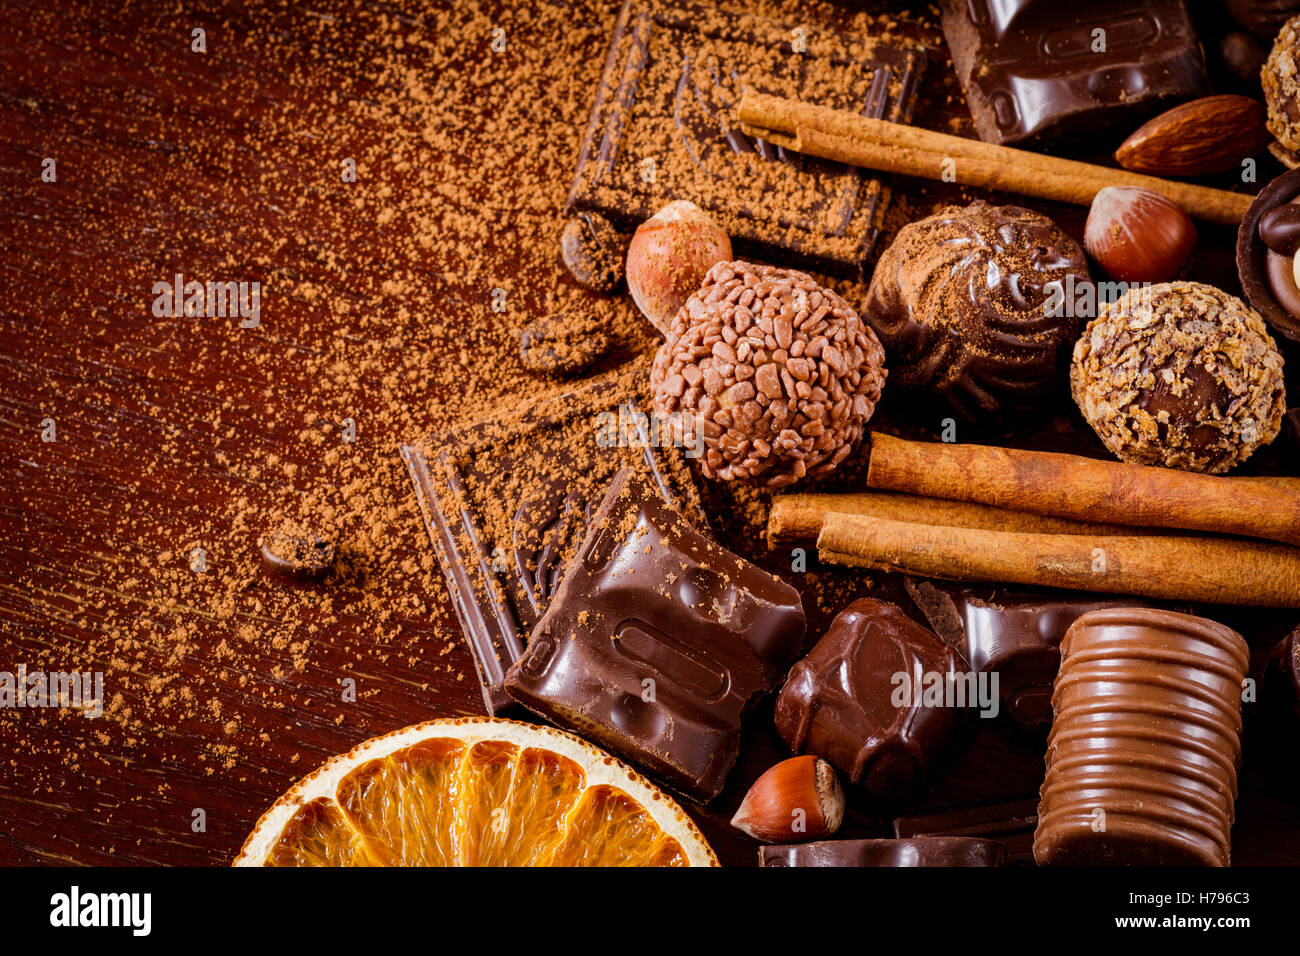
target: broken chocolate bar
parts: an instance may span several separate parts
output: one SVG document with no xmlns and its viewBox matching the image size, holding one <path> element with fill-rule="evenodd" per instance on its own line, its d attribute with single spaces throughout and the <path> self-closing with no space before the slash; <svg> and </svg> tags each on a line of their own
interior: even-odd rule
<svg viewBox="0 0 1300 956">
<path fill-rule="evenodd" d="M 984 585 L 967 585 L 907 578 L 905 588 L 938 636 L 964 656 L 975 671 L 998 673 L 998 689 L 1004 705 L 1015 721 L 1026 726 L 1047 728 L 1052 722 L 1052 684 L 1060 665 L 1059 643 L 1074 620 L 1093 609 L 1150 605 L 1134 598 L 1110 598 L 1092 594 Z"/>
<path fill-rule="evenodd" d="M 1038 797 L 1014 801 L 956 807 L 946 810 L 933 810 L 894 819 L 892 829 L 896 837 L 976 837 L 997 841 L 1006 848 L 1007 860 L 1011 864 L 1034 865 L 1033 842 L 1037 821 Z"/>
<path fill-rule="evenodd" d="M 955 687 L 957 673 L 965 668 L 957 655 L 931 632 L 906 616 L 898 606 L 866 597 L 851 604 L 835 618 L 829 630 L 808 655 L 793 668 L 776 702 L 775 721 L 780 736 L 795 753 L 812 753 L 827 760 L 865 791 L 887 798 L 911 798 L 919 795 L 948 764 L 963 730 L 966 710 L 945 700 L 927 701 L 921 686 Z"/>
<path fill-rule="evenodd" d="M 901 123 L 910 119 L 925 52 L 879 40 L 790 27 L 763 18 L 684 3 L 670 5 L 628 0 L 619 16 L 566 208 L 599 212 L 623 227 L 635 227 L 671 200 L 689 199 L 704 209 L 726 230 L 739 250 L 848 277 L 863 277 L 888 204 L 888 187 L 877 177 L 855 168 L 793 153 L 741 133 L 731 113 L 745 87 Z"/>
<path fill-rule="evenodd" d="M 980 867 L 1006 865 L 1006 849 L 1001 843 L 985 839 L 966 837 L 924 837 L 918 838 L 839 840 L 816 842 L 798 845 L 764 846 L 759 851 L 760 867 Z"/>
<path fill-rule="evenodd" d="M 588 525 L 588 533 L 523 654 L 506 675 L 506 692 L 530 709 L 617 752 L 692 798 L 707 802 L 719 793 L 738 755 L 742 717 L 756 697 L 777 687 L 800 648 L 806 623 L 797 590 L 708 540 L 670 508 L 643 474 L 621 470 Z"/>
<path fill-rule="evenodd" d="M 1078 143 L 1097 151 L 1098 136 L 1110 128 L 1130 132 L 1142 119 L 1178 102 L 1209 92 L 1204 55 L 1185 4 L 1179 0 L 1094 0 L 1083 13 L 1056 0 L 944 0 L 941 6 L 944 33 L 978 133 L 983 141 L 1001 144 L 1037 145 Z"/>
<path fill-rule="evenodd" d="M 439 564 L 443 570 L 464 635 L 474 657 L 488 713 L 495 715 L 513 706 L 501 685 L 507 669 L 521 655 L 532 627 L 546 610 L 565 564 L 585 534 L 587 518 L 615 472 L 628 465 L 647 475 L 661 496 L 702 528 L 708 527 L 687 458 L 694 450 L 677 447 L 640 410 L 637 398 L 646 387 L 644 372 L 608 378 L 505 415 L 402 447 Z"/>
</svg>

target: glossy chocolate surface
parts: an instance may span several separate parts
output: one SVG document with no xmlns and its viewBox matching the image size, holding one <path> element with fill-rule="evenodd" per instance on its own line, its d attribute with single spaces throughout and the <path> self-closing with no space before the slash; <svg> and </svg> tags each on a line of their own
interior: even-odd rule
<svg viewBox="0 0 1300 956">
<path fill-rule="evenodd" d="M 595 440 L 595 423 L 601 413 L 625 414 L 625 421 L 636 425 L 644 374 L 602 380 L 497 419 L 441 433 L 421 443 L 402 447 L 436 554 L 453 600 L 453 605 L 476 666 L 488 713 L 495 715 L 514 706 L 501 685 L 507 669 L 522 654 L 530 631 L 545 611 L 558 586 L 566 557 L 586 533 L 587 521 L 609 481 L 620 468 L 631 465 L 650 477 L 660 495 L 702 527 L 709 527 L 682 448 L 646 440 L 602 448 Z M 593 432 L 572 475 L 540 473 L 536 466 L 537 448 L 556 440 L 562 432 L 585 429 Z M 513 515 L 508 541 L 493 541 L 489 515 L 501 508 Z"/>
<path fill-rule="evenodd" d="M 1274 331 L 1293 340 L 1300 341 L 1300 290 L 1296 289 L 1290 260 L 1270 250 L 1260 233 L 1261 221 L 1275 210 L 1295 201 L 1300 195 L 1300 169 L 1282 173 L 1263 188 L 1249 207 L 1238 231 L 1236 250 L 1236 264 L 1243 291 L 1251 306 L 1257 310 Z"/>
<path fill-rule="evenodd" d="M 738 755 L 742 717 L 756 698 L 777 687 L 801 646 L 805 625 L 800 596 L 792 587 L 708 540 L 666 505 L 648 479 L 627 468 L 616 475 L 548 609 L 534 629 L 527 648 L 505 677 L 506 692 L 530 709 L 621 754 L 690 797 L 706 802 L 720 791 Z"/>
<path fill-rule="evenodd" d="M 1054 715 L 1033 850 L 1040 865 L 1228 865 L 1238 766 L 1241 758 L 1241 689 L 1250 659 L 1246 643 L 1235 631 L 1207 619 L 1167 611 L 1125 608 L 1090 612 L 1074 622 L 1062 643 L 1062 664 L 1053 695 Z"/>
<path fill-rule="evenodd" d="M 961 653 L 976 671 L 997 672 L 1003 705 L 1015 721 L 1028 726 L 1043 727 L 1050 725 L 1052 685 L 1060 664 L 1060 643 L 1072 622 L 1090 610 L 1146 604 L 1130 598 L 1114 598 L 1078 593 L 984 585 L 968 585 L 908 578 L 908 592 L 938 635 Z"/>
<path fill-rule="evenodd" d="M 671 200 L 690 197 L 727 231 L 740 254 L 748 251 L 784 265 L 803 264 L 832 274 L 860 277 L 882 225 L 889 192 L 881 178 L 860 169 L 790 152 L 736 130 L 730 114 L 744 86 L 898 122 L 909 121 L 925 59 L 922 50 L 807 28 L 806 50 L 791 53 L 791 25 L 688 3 L 668 5 L 629 0 L 619 17 L 568 200 L 568 209 L 597 211 L 623 227 L 635 227 Z M 647 157 L 657 158 L 653 173 L 642 164 Z"/>
<path fill-rule="evenodd" d="M 1005 848 L 1008 864 L 1034 865 L 1033 839 L 1037 821 L 1037 797 L 1019 800 L 961 806 L 906 815 L 892 821 L 892 830 L 896 837 L 976 837 L 996 841 Z"/>
<path fill-rule="evenodd" d="M 822 841 L 798 845 L 766 846 L 759 850 L 760 867 L 972 867 L 1001 866 L 1006 864 L 1006 849 L 1003 844 L 992 840 L 966 837 L 926 837 L 918 838 Z"/>
<path fill-rule="evenodd" d="M 1086 5 L 1086 11 L 1063 10 L 1060 0 L 946 0 L 942 4 L 944 32 L 977 129 L 983 141 L 1006 144 L 1081 145 L 1096 149 L 1098 136 L 1134 129 L 1141 120 L 1163 108 L 1209 92 L 1204 56 L 1185 4 L 1171 0 L 1097 0 Z M 1098 49 L 1097 29 L 1104 30 L 1105 49 Z"/>
<path fill-rule="evenodd" d="M 892 604 L 865 597 L 851 604 L 834 619 L 829 630 L 808 655 L 792 668 L 775 706 L 777 731 L 795 753 L 813 753 L 831 762 L 854 784 L 873 794 L 890 798 L 916 797 L 942 771 L 960 739 L 967 715 L 963 708 L 923 705 L 919 690 L 901 705 L 895 704 L 896 675 L 918 676 L 941 673 L 945 680 L 966 669 L 954 651 Z"/>
</svg>

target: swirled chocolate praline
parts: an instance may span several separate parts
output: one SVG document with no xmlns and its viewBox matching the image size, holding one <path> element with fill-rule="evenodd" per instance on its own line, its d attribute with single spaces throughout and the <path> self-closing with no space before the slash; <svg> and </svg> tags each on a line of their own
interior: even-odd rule
<svg viewBox="0 0 1300 956">
<path fill-rule="evenodd" d="M 1001 421 L 1007 412 L 1028 413 L 1041 404 L 1041 397 L 1058 382 L 1062 360 L 1083 322 L 1071 316 L 1069 289 L 1090 280 L 1083 249 L 1048 218 L 1018 206 L 995 207 L 979 201 L 967 207 L 951 207 L 904 227 L 877 264 L 863 316 L 883 343 L 889 360 L 891 387 L 954 409 L 962 419 L 973 422 Z"/>
</svg>

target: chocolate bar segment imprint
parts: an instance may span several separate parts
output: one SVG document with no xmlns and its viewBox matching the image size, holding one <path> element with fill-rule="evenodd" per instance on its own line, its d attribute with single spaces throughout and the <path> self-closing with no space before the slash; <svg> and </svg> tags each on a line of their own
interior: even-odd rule
<svg viewBox="0 0 1300 956">
<path fill-rule="evenodd" d="M 644 475 L 625 469 L 616 476 L 558 590 L 525 652 L 506 675 L 505 690 L 530 709 L 621 754 L 692 798 L 705 802 L 719 794 L 739 752 L 742 718 L 756 698 L 777 688 L 801 646 L 806 623 L 799 594 L 793 587 L 708 540 L 669 507 Z"/>
<path fill-rule="evenodd" d="M 625 227 L 637 226 L 669 201 L 688 198 L 709 213 L 728 233 L 739 249 L 842 276 L 863 278 L 888 204 L 889 191 L 883 180 L 860 169 L 791 152 L 742 133 L 732 113 L 745 87 L 901 123 L 910 119 L 925 58 L 923 50 L 867 38 L 808 29 L 799 50 L 791 26 L 751 15 L 729 13 L 689 3 L 664 4 L 627 0 L 619 16 L 566 208 L 594 211 Z"/>
<path fill-rule="evenodd" d="M 547 608 L 565 564 L 586 533 L 587 521 L 613 475 L 628 465 L 647 476 L 658 492 L 703 529 L 708 525 L 685 449 L 672 445 L 642 410 L 638 397 L 646 388 L 645 372 L 608 377 L 565 394 L 528 404 L 523 408 L 402 447 L 435 552 L 476 667 L 488 713 L 495 715 L 514 706 L 501 686 L 507 669 L 523 652 L 531 630 Z"/>
</svg>

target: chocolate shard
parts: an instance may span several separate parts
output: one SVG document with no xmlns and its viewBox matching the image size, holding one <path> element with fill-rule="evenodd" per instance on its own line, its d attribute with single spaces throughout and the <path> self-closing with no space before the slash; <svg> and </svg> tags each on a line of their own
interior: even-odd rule
<svg viewBox="0 0 1300 956">
<path fill-rule="evenodd" d="M 967 710 L 942 699 L 936 704 L 926 698 L 925 687 L 956 688 L 965 669 L 956 652 L 894 605 L 867 597 L 851 604 L 834 619 L 829 630 L 808 655 L 793 667 L 776 703 L 775 722 L 781 737 L 795 753 L 813 753 L 829 761 L 855 784 L 879 797 L 908 799 L 920 795 L 950 762 L 965 727 Z"/>
<path fill-rule="evenodd" d="M 902 816 L 892 821 L 892 830 L 896 837 L 975 837 L 997 841 L 1005 847 L 1008 863 L 1019 865 L 1034 865 L 1033 842 L 1037 822 L 1038 797 L 1032 797 L 1014 801 L 962 806 Z"/>
<path fill-rule="evenodd" d="M 1169 106 L 1210 92 L 1204 55 L 1185 4 L 1179 0 L 1098 0 L 1087 5 L 1086 14 L 1055 0 L 942 0 L 942 26 L 980 138 L 989 143 L 1031 145 L 1076 145 L 1096 151 L 1099 137 L 1110 131 L 1130 132 L 1142 120 Z"/>
<path fill-rule="evenodd" d="M 1277 644 L 1267 658 L 1260 694 L 1260 699 L 1271 719 L 1279 725 L 1276 729 L 1285 729 L 1289 733 L 1293 728 L 1292 720 L 1300 721 L 1300 627 L 1297 627 Z"/>
<path fill-rule="evenodd" d="M 686 450 L 664 441 L 641 408 L 638 396 L 646 391 L 645 371 L 605 378 L 562 395 L 528 403 L 524 407 L 402 447 L 433 546 L 479 676 L 487 713 L 495 715 L 515 707 L 501 685 L 509 666 L 522 654 L 530 631 L 546 610 L 566 562 L 586 534 L 588 517 L 618 469 L 629 466 L 646 475 L 661 496 L 703 529 L 708 527 Z"/>
<path fill-rule="evenodd" d="M 1006 862 L 1006 847 L 997 841 L 967 837 L 924 837 L 918 838 L 842 840 L 816 842 L 797 845 L 765 846 L 760 848 L 759 859 L 761 867 L 978 867 L 1003 866 Z"/>
<path fill-rule="evenodd" d="M 665 503 L 655 486 L 631 469 L 617 473 L 548 609 L 534 629 L 526 651 L 506 674 L 506 692 L 530 709 L 617 752 L 690 797 L 705 802 L 718 795 L 738 755 L 742 718 L 755 698 L 776 688 L 801 645 L 806 622 L 797 590 L 708 540 Z"/>
<path fill-rule="evenodd" d="M 908 593 L 938 635 L 961 654 L 977 672 L 996 673 L 1002 705 L 1015 721 L 1029 727 L 1046 728 L 1052 721 L 1051 695 L 1053 682 L 1060 665 L 1060 642 L 1075 619 L 1092 610 L 1151 605 L 1132 598 L 1110 598 L 1091 594 L 988 585 L 966 585 L 909 578 L 904 582 Z"/>
<path fill-rule="evenodd" d="M 741 133 L 732 113 L 745 87 L 898 122 L 909 121 L 925 60 L 923 49 L 805 27 L 806 48 L 792 51 L 792 27 L 752 15 L 731 13 L 696 4 L 627 0 L 619 15 L 566 208 L 598 212 L 622 227 L 636 227 L 672 199 L 690 199 L 712 216 L 729 234 L 738 252 L 861 279 L 882 225 L 889 192 L 883 180 L 860 169 L 797 154 Z"/>
</svg>

